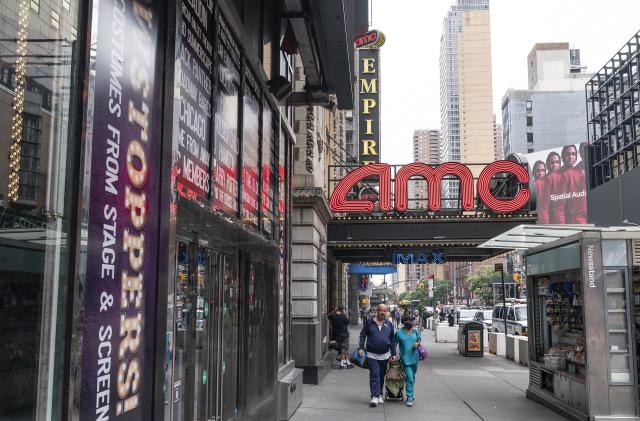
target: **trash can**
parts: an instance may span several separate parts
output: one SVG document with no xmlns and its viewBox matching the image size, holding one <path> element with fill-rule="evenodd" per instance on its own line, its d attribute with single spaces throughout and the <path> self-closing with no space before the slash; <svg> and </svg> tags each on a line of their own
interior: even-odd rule
<svg viewBox="0 0 640 421">
<path fill-rule="evenodd" d="M 468 322 L 459 325 L 458 338 L 458 346 L 460 354 L 467 357 L 483 357 L 484 353 L 483 334 L 484 325 L 482 323 L 474 322 Z"/>
</svg>

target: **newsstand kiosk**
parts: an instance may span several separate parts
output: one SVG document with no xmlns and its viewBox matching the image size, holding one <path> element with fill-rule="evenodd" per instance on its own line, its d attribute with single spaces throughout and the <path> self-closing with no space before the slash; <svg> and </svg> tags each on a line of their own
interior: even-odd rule
<svg viewBox="0 0 640 421">
<path fill-rule="evenodd" d="M 526 254 L 529 325 L 529 359 L 530 379 L 526 397 L 544 404 L 574 420 L 639 420 L 636 329 L 635 320 L 636 306 L 640 307 L 640 291 L 635 295 L 634 286 L 639 284 L 638 267 L 640 263 L 640 232 L 612 228 L 600 229 L 594 227 L 529 250 Z"/>
</svg>

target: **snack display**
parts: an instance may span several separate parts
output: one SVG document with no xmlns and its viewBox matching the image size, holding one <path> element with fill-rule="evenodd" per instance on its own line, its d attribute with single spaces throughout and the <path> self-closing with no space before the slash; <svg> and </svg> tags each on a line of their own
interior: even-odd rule
<svg viewBox="0 0 640 421">
<path fill-rule="evenodd" d="M 544 363 L 546 368 L 555 371 L 565 371 L 580 378 L 584 378 L 586 373 L 586 353 L 584 337 L 584 319 L 582 290 L 578 275 L 573 273 L 537 279 L 537 293 L 539 306 L 536 310 L 537 323 L 539 330 L 537 344 L 541 344 L 537 349 L 540 361 Z"/>
</svg>

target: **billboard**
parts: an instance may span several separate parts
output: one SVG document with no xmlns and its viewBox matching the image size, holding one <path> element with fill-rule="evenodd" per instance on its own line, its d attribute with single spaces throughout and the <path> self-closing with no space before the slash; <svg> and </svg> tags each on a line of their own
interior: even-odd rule
<svg viewBox="0 0 640 421">
<path fill-rule="evenodd" d="M 528 163 L 530 174 L 530 188 L 538 216 L 537 224 L 587 224 L 587 207 L 585 169 L 583 160 L 586 144 L 582 144 L 573 144 L 537 152 L 522 155 L 518 154 L 518 158 Z"/>
</svg>

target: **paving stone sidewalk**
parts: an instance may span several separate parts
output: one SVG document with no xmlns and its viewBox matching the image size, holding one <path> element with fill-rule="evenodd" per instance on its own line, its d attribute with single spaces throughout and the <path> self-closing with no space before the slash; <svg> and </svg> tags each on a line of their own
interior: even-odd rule
<svg viewBox="0 0 640 421">
<path fill-rule="evenodd" d="M 525 393 L 528 382 L 528 369 L 501 357 L 487 355 L 483 358 L 466 358 L 459 355 L 455 344 L 434 343 L 433 331 L 424 331 L 423 340 L 429 353 L 427 360 L 421 361 L 416 376 L 415 394 L 416 402 L 413 408 L 406 407 L 403 402 L 387 402 L 375 408 L 369 408 L 368 371 L 358 368 L 347 370 L 333 369 L 319 386 L 305 385 L 303 402 L 291 421 L 318 421 L 335 420 L 358 421 L 362 420 L 373 421 L 449 420 L 462 421 L 539 420 L 552 421 L 565 419 L 549 409 L 526 398 Z M 359 329 L 350 329 L 352 350 L 356 348 Z"/>
</svg>

